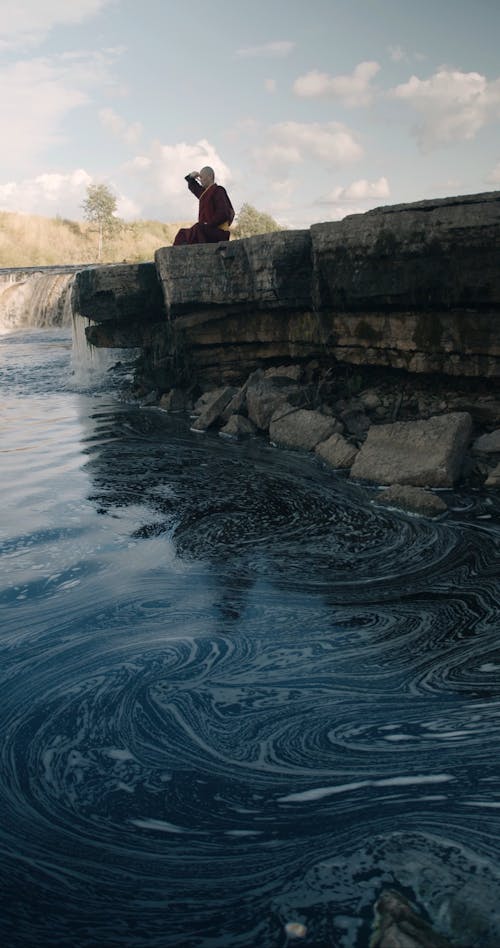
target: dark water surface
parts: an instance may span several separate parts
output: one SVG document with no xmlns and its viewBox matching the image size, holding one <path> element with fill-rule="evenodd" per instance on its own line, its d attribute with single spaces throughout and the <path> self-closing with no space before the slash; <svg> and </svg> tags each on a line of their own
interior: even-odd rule
<svg viewBox="0 0 500 948">
<path fill-rule="evenodd" d="M 375 506 L 376 494 L 323 469 L 314 458 L 276 450 L 259 440 L 243 446 L 189 432 L 186 420 L 137 406 L 93 383 L 83 392 L 71 374 L 68 331 L 29 331 L 0 337 L 2 612 L 0 631 L 0 940 L 4 948 L 122 946 L 272 947 L 288 944 L 284 925 L 294 920 L 308 926 L 302 945 L 368 947 L 373 901 L 389 885 L 407 894 L 456 945 L 493 948 L 500 946 L 500 622 L 500 503 L 485 494 L 457 494 L 449 499 L 455 509 L 437 523 Z"/>
</svg>

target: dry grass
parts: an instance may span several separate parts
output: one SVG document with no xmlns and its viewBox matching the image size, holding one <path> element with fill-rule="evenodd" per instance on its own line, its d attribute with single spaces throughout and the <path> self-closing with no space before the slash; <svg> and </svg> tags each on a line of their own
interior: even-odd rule
<svg viewBox="0 0 500 948">
<path fill-rule="evenodd" d="M 59 218 L 48 218 L 0 211 L 0 267 L 19 267 L 89 263 L 97 262 L 97 235 L 92 225 Z M 124 224 L 115 235 L 104 241 L 102 263 L 152 261 L 156 248 L 171 245 L 178 229 L 183 223 L 162 223 L 158 221 L 137 221 L 130 224 Z"/>
</svg>

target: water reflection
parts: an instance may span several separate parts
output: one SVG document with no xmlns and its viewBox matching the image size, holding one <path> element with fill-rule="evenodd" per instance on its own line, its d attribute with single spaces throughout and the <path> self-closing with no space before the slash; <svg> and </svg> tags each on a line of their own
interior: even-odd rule
<svg viewBox="0 0 500 948">
<path fill-rule="evenodd" d="M 8 946 L 266 946 L 285 945 L 287 921 L 307 925 L 307 945 L 367 948 L 372 904 L 383 887 L 391 884 L 416 900 L 456 945 L 498 946 L 500 776 L 497 763 L 500 709 L 497 619 L 499 548 L 498 505 L 481 496 L 454 497 L 455 507 L 469 507 L 435 523 L 375 507 L 373 493 L 326 472 L 312 458 L 277 451 L 259 442 L 238 446 L 189 432 L 185 422 L 105 396 L 79 398 L 79 427 L 63 426 L 44 466 L 39 449 L 39 521 L 31 531 L 27 514 L 10 527 L 6 553 L 20 580 L 5 589 L 1 663 L 2 701 L 0 866 L 4 882 L 0 928 Z M 76 476 L 67 471 L 69 456 L 80 458 Z"/>
</svg>

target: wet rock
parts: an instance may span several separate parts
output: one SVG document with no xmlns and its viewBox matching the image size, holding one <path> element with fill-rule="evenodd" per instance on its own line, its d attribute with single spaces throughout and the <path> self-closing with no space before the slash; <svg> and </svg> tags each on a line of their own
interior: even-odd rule
<svg viewBox="0 0 500 948">
<path fill-rule="evenodd" d="M 195 403 L 193 410 L 194 413 L 199 415 L 213 400 L 216 396 L 221 394 L 225 389 L 224 385 L 216 388 L 212 388 L 202 393 Z"/>
<path fill-rule="evenodd" d="M 237 414 L 232 414 L 227 423 L 219 430 L 219 435 L 239 440 L 255 434 L 256 428 L 254 424 L 247 417 Z"/>
<path fill-rule="evenodd" d="M 397 507 L 409 512 L 417 513 L 427 516 L 436 516 L 443 513 L 447 510 L 447 505 L 441 498 L 421 488 L 404 485 L 395 484 L 379 494 L 376 499 L 375 503 L 384 505 Z"/>
<path fill-rule="evenodd" d="M 370 948 L 453 948 L 447 938 L 435 932 L 429 923 L 422 918 L 411 905 L 409 901 L 397 892 L 387 890 L 382 893 L 375 906 L 375 921 L 372 937 L 370 941 Z"/>
<path fill-rule="evenodd" d="M 428 421 L 398 422 L 388 425 L 372 426 L 351 470 L 351 477 L 362 479 L 381 484 L 407 484 L 419 487 L 452 487 L 458 479 L 472 431 L 472 419 L 466 412 L 431 417 Z"/>
<path fill-rule="evenodd" d="M 319 442 L 326 440 L 334 432 L 336 423 L 334 419 L 325 416 L 319 412 L 306 409 L 296 409 L 290 406 L 284 411 L 282 407 L 277 410 L 272 417 L 269 429 L 270 439 L 275 443 L 285 447 L 307 450 L 313 450 Z"/>
<path fill-rule="evenodd" d="M 248 380 L 246 388 L 246 400 L 248 416 L 258 428 L 264 430 L 268 429 L 273 414 L 282 406 L 286 404 L 298 404 L 303 400 L 304 396 L 297 384 L 292 382 L 287 377 L 278 377 L 266 378 L 262 372 L 258 370 Z"/>
<path fill-rule="evenodd" d="M 350 443 L 339 433 L 333 433 L 330 437 L 316 446 L 315 451 L 327 464 L 336 469 L 346 469 L 351 467 L 359 450 Z"/>
<path fill-rule="evenodd" d="M 207 402 L 203 410 L 193 424 L 192 429 L 196 431 L 202 431 L 207 429 L 213 425 L 219 418 L 226 407 L 237 391 L 234 387 L 225 387 L 222 391 L 218 390 L 213 394 L 213 398 Z"/>
<path fill-rule="evenodd" d="M 191 394 L 184 389 L 174 388 L 162 396 L 159 403 L 159 407 L 166 411 L 174 412 L 183 411 L 189 411 L 193 408 Z"/>
<path fill-rule="evenodd" d="M 500 461 L 489 473 L 485 482 L 485 486 L 487 487 L 500 488 Z"/>
<path fill-rule="evenodd" d="M 232 415 L 241 415 L 246 409 L 246 391 L 244 387 L 237 391 L 222 413 L 221 418 L 224 423 L 228 421 Z"/>
<path fill-rule="evenodd" d="M 494 431 L 483 435 L 476 439 L 473 444 L 471 449 L 473 454 L 500 454 L 500 428 Z"/>
<path fill-rule="evenodd" d="M 147 393 L 141 400 L 141 405 L 145 407 L 157 404 L 159 399 L 159 392 L 156 390 L 152 390 Z"/>
</svg>

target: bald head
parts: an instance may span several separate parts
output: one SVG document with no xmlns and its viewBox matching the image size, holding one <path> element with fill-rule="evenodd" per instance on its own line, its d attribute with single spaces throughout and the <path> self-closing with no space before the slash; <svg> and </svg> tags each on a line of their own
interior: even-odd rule
<svg viewBox="0 0 500 948">
<path fill-rule="evenodd" d="M 214 179 L 215 177 L 213 168 L 209 166 L 205 166 L 200 170 L 199 177 L 201 183 L 204 188 L 209 186 L 214 183 Z"/>
</svg>

